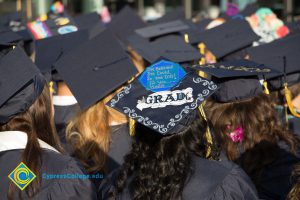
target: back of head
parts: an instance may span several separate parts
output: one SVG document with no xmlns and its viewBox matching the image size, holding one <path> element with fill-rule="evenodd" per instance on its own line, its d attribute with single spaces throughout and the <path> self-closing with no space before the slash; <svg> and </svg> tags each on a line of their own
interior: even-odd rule
<svg viewBox="0 0 300 200">
<path fill-rule="evenodd" d="M 195 156 L 205 157 L 208 143 L 207 145 L 205 138 L 205 133 L 207 126 L 206 122 L 198 113 L 196 117 L 188 126 L 180 128 L 181 130 L 170 136 L 164 136 L 141 124 L 137 123 L 135 128 L 136 140 L 132 147 L 132 151 L 125 157 L 125 161 L 118 174 L 116 182 L 117 193 L 121 193 L 125 189 L 127 184 L 129 185 L 129 189 L 132 199 L 146 199 L 151 196 L 154 199 L 173 199 L 181 196 L 186 182 L 192 173 L 193 168 L 192 163 L 192 157 Z M 213 154 L 217 155 L 217 150 L 213 148 Z"/>
<path fill-rule="evenodd" d="M 265 94 L 261 94 L 254 97 L 239 101 L 224 103 L 219 103 L 213 100 L 208 102 L 206 106 L 208 117 L 214 126 L 216 133 L 218 133 L 217 137 L 221 140 L 221 144 L 230 160 L 234 160 L 238 158 L 242 152 L 252 148 L 257 144 L 263 141 L 266 141 L 276 145 L 280 141 L 285 142 L 289 147 L 291 152 L 295 153 L 297 146 L 297 140 L 294 135 L 290 133 L 287 129 L 281 122 L 272 104 L 269 96 Z M 239 127 L 243 132 L 243 139 L 239 143 L 230 138 L 230 134 L 236 131 Z"/>
</svg>

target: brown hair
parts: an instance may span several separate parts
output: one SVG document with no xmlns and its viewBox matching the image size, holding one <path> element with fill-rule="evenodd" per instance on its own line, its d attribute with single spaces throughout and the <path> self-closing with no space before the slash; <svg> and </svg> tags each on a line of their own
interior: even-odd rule
<svg viewBox="0 0 300 200">
<path fill-rule="evenodd" d="M 61 146 L 58 138 L 54 124 L 53 113 L 49 89 L 46 85 L 41 94 L 35 102 L 31 106 L 27 111 L 13 118 L 7 123 L 3 125 L 0 125 L 0 131 L 21 131 L 27 133 L 28 139 L 26 147 L 22 155 L 21 161 L 25 163 L 28 167 L 30 169 L 35 173 L 37 177 L 31 184 L 26 187 L 25 191 L 29 197 L 32 197 L 38 192 L 41 182 L 40 170 L 42 162 L 42 150 L 39 144 L 38 139 L 42 140 L 58 150 L 61 150 Z M 14 184 L 10 184 L 8 192 L 8 199 L 12 199 L 13 197 Z M 22 193 L 19 193 L 20 198 Z"/>
<path fill-rule="evenodd" d="M 299 139 L 287 130 L 287 128 L 283 126 L 273 106 L 272 105 L 268 95 L 262 94 L 247 100 L 227 103 L 219 103 L 212 101 L 208 101 L 205 107 L 207 114 L 213 125 L 219 139 L 222 147 L 230 160 L 235 160 L 240 156 L 238 150 L 242 146 L 242 150 L 246 151 L 252 148 L 257 144 L 263 141 L 266 141 L 276 145 L 280 141 L 284 141 L 289 147 L 291 152 L 295 154 L 297 147 L 299 143 Z M 227 134 L 234 130 L 240 126 L 243 128 L 244 134 L 244 139 L 242 143 L 235 143 L 230 140 Z M 230 125 L 230 130 L 228 129 L 228 125 Z"/>
<path fill-rule="evenodd" d="M 89 172 L 103 171 L 105 166 L 106 156 L 109 149 L 110 137 L 110 122 L 114 121 L 121 122 L 127 122 L 127 118 L 123 115 L 117 111 L 105 105 L 113 96 L 116 92 L 112 94 L 101 100 L 92 106 L 85 110 L 84 110 L 73 118 L 68 125 L 66 131 L 66 135 L 68 142 L 72 145 L 75 155 L 82 163 Z"/>
<path fill-rule="evenodd" d="M 291 176 L 295 178 L 295 183 L 293 187 L 289 193 L 287 197 L 287 200 L 300 200 L 300 164 L 299 164 L 294 167 L 293 176 Z"/>
</svg>

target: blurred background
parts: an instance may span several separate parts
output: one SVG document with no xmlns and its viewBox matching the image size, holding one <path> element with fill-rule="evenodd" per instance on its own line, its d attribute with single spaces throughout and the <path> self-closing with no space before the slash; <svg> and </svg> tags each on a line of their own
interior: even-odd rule
<svg viewBox="0 0 300 200">
<path fill-rule="evenodd" d="M 101 13 L 104 8 L 109 11 L 110 15 L 112 16 L 117 13 L 120 9 L 126 5 L 129 5 L 136 10 L 137 13 L 147 21 L 150 21 L 160 17 L 166 13 L 171 11 L 181 6 L 184 9 L 186 18 L 190 18 L 204 15 L 213 16 L 225 11 L 227 3 L 230 2 L 238 5 L 240 10 L 244 8 L 249 4 L 256 3 L 261 7 L 270 7 L 277 15 L 277 16 L 285 21 L 292 21 L 300 18 L 300 0 L 223 0 L 60 0 L 71 15 L 75 15 L 81 13 L 87 13 L 96 11 L 96 12 Z M 28 20 L 34 20 L 39 16 L 47 14 L 51 5 L 55 0 L 0 0 L 0 15 L 1 15 L 16 11 L 21 11 L 24 18 Z"/>
</svg>

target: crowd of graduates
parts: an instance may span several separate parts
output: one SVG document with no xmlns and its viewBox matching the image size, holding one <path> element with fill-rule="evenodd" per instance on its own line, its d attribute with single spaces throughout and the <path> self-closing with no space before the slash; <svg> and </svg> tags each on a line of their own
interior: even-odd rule
<svg viewBox="0 0 300 200">
<path fill-rule="evenodd" d="M 13 13 L 0 17 L 0 175 L 2 182 L 0 189 L 0 199 L 147 199 L 151 200 L 188 199 L 239 199 L 296 200 L 300 199 L 300 34 L 300 21 L 286 23 L 279 18 L 268 8 L 262 8 L 252 3 L 240 12 L 230 3 L 227 12 L 214 19 L 185 19 L 183 10 L 177 9 L 151 22 L 144 22 L 131 7 L 125 7 L 114 16 L 110 22 L 104 23 L 96 12 L 72 16 L 59 5 L 55 5 L 48 14 L 32 22 L 25 22 L 19 13 Z M 34 178 L 24 171 L 17 174 L 14 170 L 22 162 L 35 174 Z"/>
</svg>

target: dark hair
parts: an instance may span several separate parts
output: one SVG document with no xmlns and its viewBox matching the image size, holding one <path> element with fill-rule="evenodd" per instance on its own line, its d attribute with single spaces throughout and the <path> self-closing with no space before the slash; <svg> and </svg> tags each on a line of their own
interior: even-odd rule
<svg viewBox="0 0 300 200">
<path fill-rule="evenodd" d="M 291 152 L 295 154 L 299 145 L 299 139 L 293 134 L 288 131 L 279 118 L 270 100 L 268 95 L 262 94 L 247 100 L 227 103 L 220 103 L 209 100 L 205 107 L 208 117 L 211 121 L 217 134 L 216 136 L 219 140 L 220 144 L 230 160 L 236 160 L 240 155 L 239 149 L 242 147 L 243 152 L 253 148 L 257 144 L 264 141 L 277 145 L 279 141 L 285 142 L 288 146 Z M 243 127 L 244 135 L 244 139 L 242 143 L 233 143 L 227 135 L 239 126 Z M 230 125 L 230 130 L 228 129 L 228 125 Z"/>
<path fill-rule="evenodd" d="M 132 146 L 131 152 L 125 157 L 125 161 L 118 174 L 115 183 L 116 190 L 111 195 L 111 197 L 120 194 L 129 182 L 129 189 L 131 198 L 135 200 L 143 199 L 161 199 L 159 200 L 178 198 L 181 196 L 184 186 L 193 171 L 191 160 L 193 154 L 197 156 L 204 157 L 208 146 L 205 139 L 205 132 L 207 127 L 207 123 L 198 113 L 196 119 L 184 130 L 170 136 L 162 136 L 154 131 L 142 125 L 137 123 L 135 128 L 136 140 Z M 218 152 L 217 148 L 212 148 L 213 155 L 217 156 Z"/>
<path fill-rule="evenodd" d="M 29 109 L 25 112 L 18 115 L 13 118 L 7 123 L 3 125 L 0 125 L 0 131 L 22 131 L 26 133 L 28 138 L 27 144 L 22 155 L 21 161 L 25 163 L 25 165 L 35 173 L 37 177 L 33 182 L 26 187 L 25 191 L 29 197 L 33 197 L 38 191 L 41 183 L 40 169 L 42 164 L 42 150 L 39 144 L 38 139 L 40 139 L 57 149 L 61 151 L 61 148 L 54 124 L 53 111 L 49 89 L 46 84 L 41 94 L 38 98 Z M 15 187 L 14 184 L 10 184 L 8 192 L 8 199 L 13 199 Z M 19 197 L 21 198 L 21 193 L 19 193 Z"/>
<path fill-rule="evenodd" d="M 300 200 L 300 162 L 299 164 L 295 165 L 293 172 L 292 177 L 294 184 L 293 188 L 290 191 L 287 197 L 287 200 Z"/>
</svg>

